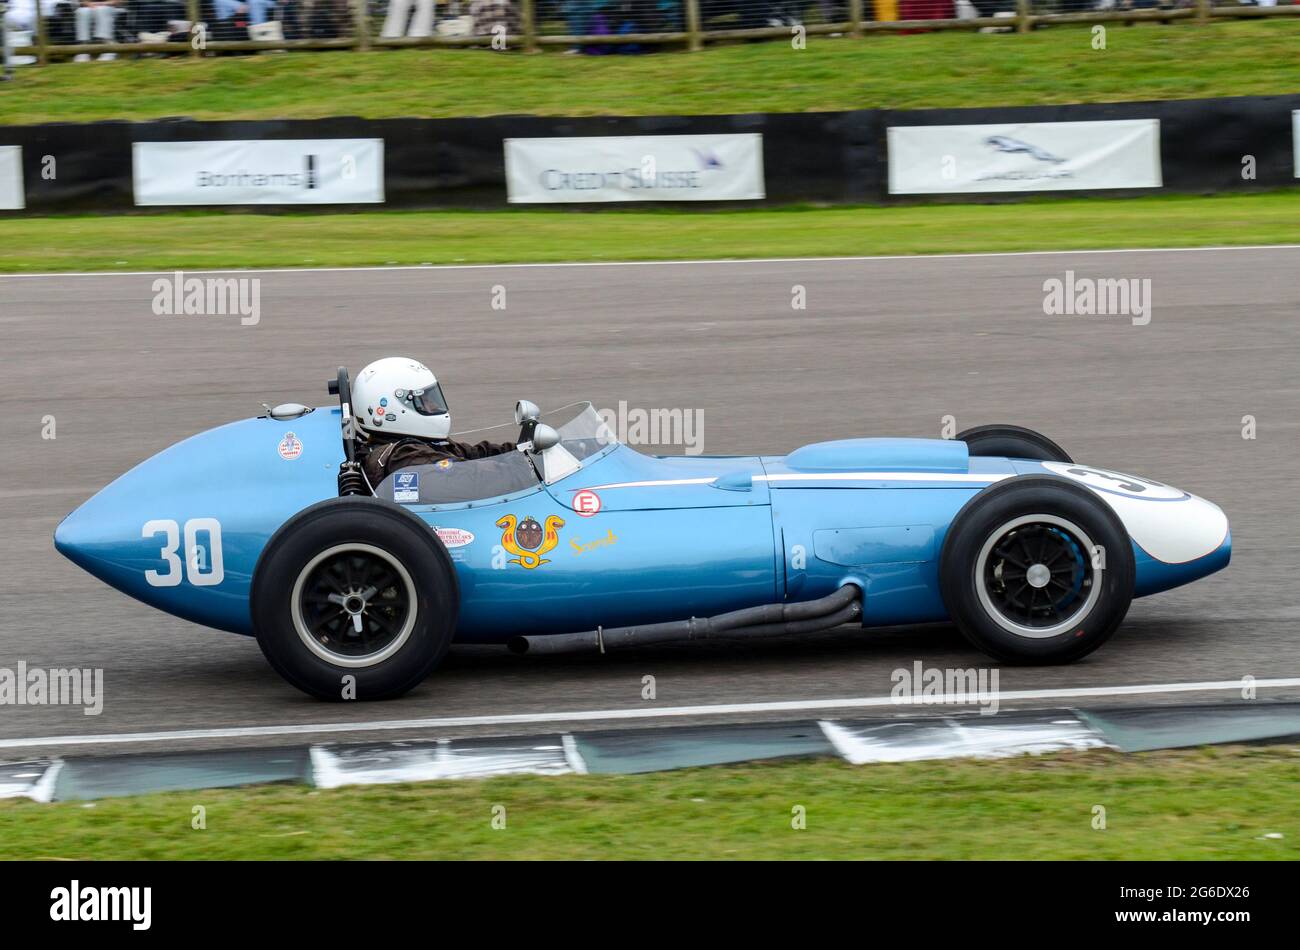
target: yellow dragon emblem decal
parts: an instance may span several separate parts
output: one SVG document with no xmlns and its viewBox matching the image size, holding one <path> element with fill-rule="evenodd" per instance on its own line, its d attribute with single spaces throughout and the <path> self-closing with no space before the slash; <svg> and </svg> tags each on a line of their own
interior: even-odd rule
<svg viewBox="0 0 1300 950">
<path fill-rule="evenodd" d="M 527 517 L 521 522 L 515 515 L 507 514 L 496 522 L 496 526 L 503 529 L 501 544 L 513 556 L 509 563 L 516 563 L 527 569 L 534 569 L 550 560 L 542 556 L 555 548 L 559 541 L 559 530 L 566 522 L 556 514 L 546 517 L 544 527 L 531 517 Z"/>
</svg>

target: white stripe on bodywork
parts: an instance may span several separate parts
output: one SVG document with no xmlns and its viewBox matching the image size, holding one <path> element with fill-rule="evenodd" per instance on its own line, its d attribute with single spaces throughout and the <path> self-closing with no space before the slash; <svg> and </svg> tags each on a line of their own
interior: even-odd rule
<svg viewBox="0 0 1300 950">
<path fill-rule="evenodd" d="M 1009 474 L 947 473 L 904 472 L 848 472 L 838 471 L 825 473 L 782 473 L 770 475 L 755 475 L 754 480 L 771 482 L 794 481 L 934 481 L 979 484 L 990 484 L 1013 476 Z"/>
<path fill-rule="evenodd" d="M 622 488 L 661 487 L 695 484 L 711 484 L 717 480 L 717 476 L 697 478 L 637 481 L 591 486 L 586 489 L 572 489 L 573 491 L 590 490 L 606 490 Z"/>
<path fill-rule="evenodd" d="M 769 475 L 761 474 L 751 476 L 754 481 L 776 482 L 791 481 L 934 481 L 980 484 L 989 484 L 1013 476 L 1009 474 L 931 473 L 917 472 L 848 472 L 839 471 L 822 473 L 782 473 Z M 624 488 L 665 487 L 699 484 L 711 484 L 717 481 L 719 476 L 694 478 L 638 481 L 591 486 L 587 489 L 572 489 L 577 490 L 606 490 Z"/>
</svg>

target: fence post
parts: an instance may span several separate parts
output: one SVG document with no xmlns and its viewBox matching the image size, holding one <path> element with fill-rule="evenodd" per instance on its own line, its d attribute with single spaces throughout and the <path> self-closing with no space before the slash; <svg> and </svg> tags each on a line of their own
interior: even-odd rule
<svg viewBox="0 0 1300 950">
<path fill-rule="evenodd" d="M 685 0 L 687 29 L 689 36 L 689 51 L 699 51 L 702 47 L 702 41 L 700 19 L 699 0 Z"/>
<path fill-rule="evenodd" d="M 528 53 L 534 53 L 538 51 L 534 0 L 522 0 L 521 10 L 522 26 L 524 38 L 524 51 Z"/>
<path fill-rule="evenodd" d="M 199 4 L 198 0 L 186 0 L 187 16 L 190 22 L 189 28 L 190 56 L 197 59 L 201 54 L 201 50 L 196 46 L 194 41 L 199 19 Z"/>
<path fill-rule="evenodd" d="M 354 0 L 354 39 L 357 48 L 361 50 L 370 50 L 370 28 L 368 12 L 368 0 Z"/>
<path fill-rule="evenodd" d="M 861 28 L 863 16 L 863 0 L 849 0 L 849 15 L 851 22 L 851 26 L 850 35 L 854 37 L 861 37 Z"/>
<path fill-rule="evenodd" d="M 1196 0 L 1197 15 L 1196 19 L 1200 24 L 1208 23 L 1210 18 L 1210 12 L 1212 0 Z"/>
<path fill-rule="evenodd" d="M 46 65 L 48 61 L 46 38 L 46 24 L 39 0 L 35 4 L 36 28 L 36 35 L 38 54 L 38 65 Z"/>
<path fill-rule="evenodd" d="M 1032 26 L 1031 19 L 1031 0 L 1016 0 L 1017 16 L 1017 32 L 1022 33 L 1030 32 Z"/>
</svg>

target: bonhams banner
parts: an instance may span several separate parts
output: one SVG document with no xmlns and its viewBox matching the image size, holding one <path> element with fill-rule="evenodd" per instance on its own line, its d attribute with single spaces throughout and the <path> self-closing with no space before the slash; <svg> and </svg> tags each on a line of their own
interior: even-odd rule
<svg viewBox="0 0 1300 950">
<path fill-rule="evenodd" d="M 1154 188 L 1162 186 L 1158 119 L 1029 123 L 1016 124 L 890 127 L 887 134 L 890 194 L 931 194 Z"/>
<path fill-rule="evenodd" d="M 765 196 L 761 134 L 688 135 L 536 138 L 506 139 L 504 143 L 508 199 L 512 203 L 537 203 L 758 200 Z"/>
<path fill-rule="evenodd" d="M 20 210 L 25 207 L 22 165 L 22 146 L 0 146 L 0 210 Z"/>
<path fill-rule="evenodd" d="M 135 205 L 274 205 L 380 203 L 384 202 L 383 139 L 319 139 L 275 140 L 133 142 L 133 170 Z"/>
</svg>

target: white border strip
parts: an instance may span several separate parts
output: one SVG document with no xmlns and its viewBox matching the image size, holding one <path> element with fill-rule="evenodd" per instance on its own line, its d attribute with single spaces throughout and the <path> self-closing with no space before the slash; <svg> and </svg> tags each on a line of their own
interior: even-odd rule
<svg viewBox="0 0 1300 950">
<path fill-rule="evenodd" d="M 42 803 L 50 803 L 53 799 L 58 777 L 65 763 L 61 760 L 55 760 L 46 770 L 42 776 L 33 786 L 29 793 L 29 797 L 34 801 Z"/>
<path fill-rule="evenodd" d="M 1300 244 L 1266 244 L 1262 245 L 1222 245 L 1179 247 L 1125 248 L 917 254 L 759 258 L 544 262 L 513 262 L 465 264 L 375 265 L 308 267 L 196 269 L 180 267 L 164 270 L 137 270 L 74 272 L 0 273 L 0 279 L 174 275 L 178 269 L 189 275 L 243 273 L 307 273 L 466 270 L 508 268 L 597 267 L 797 263 L 967 259 L 1093 254 L 1158 253 L 1278 250 L 1300 249 Z"/>
<path fill-rule="evenodd" d="M 578 749 L 575 737 L 567 732 L 562 734 L 562 743 L 565 756 L 570 769 L 576 774 L 584 775 L 588 773 L 587 766 Z"/>
<path fill-rule="evenodd" d="M 415 730 L 460 727 L 663 719 L 697 716 L 734 715 L 911 706 L 968 705 L 973 701 L 963 695 L 920 697 L 875 696 L 649 708 L 635 708 L 416 719 L 236 727 L 90 735 L 72 735 L 0 739 L 0 749 L 65 746 L 96 746 L 132 743 Z M 1027 700 L 1051 701 L 1076 698 L 1242 690 L 1246 684 L 1239 680 L 1005 691 L 994 694 L 1000 703 Z M 1258 679 L 1249 684 L 1256 688 L 1300 688 L 1300 677 Z M 987 701 L 987 695 L 972 702 Z"/>
<path fill-rule="evenodd" d="M 947 482 L 988 484 L 1015 476 L 1011 474 L 953 473 L 940 473 L 920 471 L 903 472 L 873 471 L 840 471 L 821 473 L 783 473 L 753 476 L 753 480 L 770 482 L 801 481 L 887 481 L 910 482 Z"/>
</svg>

